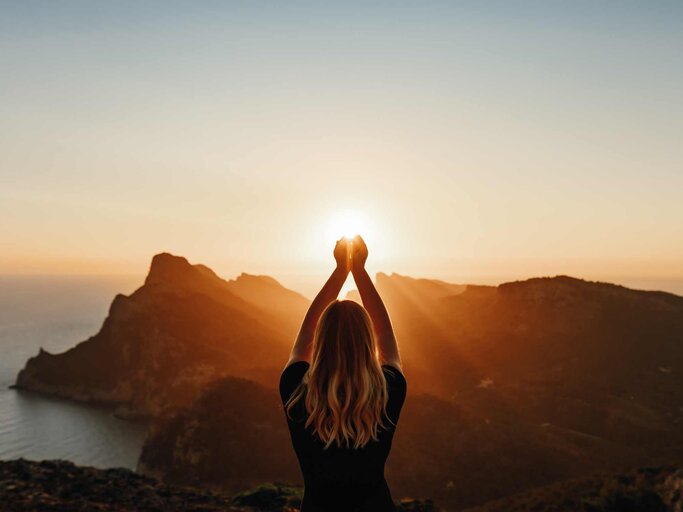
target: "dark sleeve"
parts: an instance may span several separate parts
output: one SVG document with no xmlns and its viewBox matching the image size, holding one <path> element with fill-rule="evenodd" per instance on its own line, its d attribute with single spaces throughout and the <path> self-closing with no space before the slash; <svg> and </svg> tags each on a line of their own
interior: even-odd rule
<svg viewBox="0 0 683 512">
<path fill-rule="evenodd" d="M 282 403 L 285 404 L 289 399 L 291 395 L 299 384 L 309 367 L 309 363 L 302 361 L 296 361 L 288 366 L 281 374 L 279 386 L 279 390 Z"/>
<path fill-rule="evenodd" d="M 387 383 L 389 397 L 387 405 L 387 413 L 389 417 L 394 423 L 398 423 L 399 416 L 406 397 L 407 389 L 407 382 L 401 371 L 390 365 L 383 365 L 382 367 Z"/>
</svg>

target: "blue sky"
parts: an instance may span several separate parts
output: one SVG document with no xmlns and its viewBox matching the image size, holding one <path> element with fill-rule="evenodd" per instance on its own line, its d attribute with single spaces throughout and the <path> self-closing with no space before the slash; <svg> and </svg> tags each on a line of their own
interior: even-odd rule
<svg viewBox="0 0 683 512">
<path fill-rule="evenodd" d="M 1 2 L 0 37 L 0 234 L 7 249 L 0 259 L 0 272 L 141 271 L 155 251 L 170 250 L 213 265 L 227 273 L 247 270 L 294 276 L 302 266 L 323 270 L 332 219 L 349 212 L 365 218 L 376 249 L 376 269 L 437 276 L 560 273 L 600 277 L 610 275 L 680 275 L 683 255 L 683 150 L 680 142 L 683 131 L 683 2 L 34 2 Z"/>
</svg>

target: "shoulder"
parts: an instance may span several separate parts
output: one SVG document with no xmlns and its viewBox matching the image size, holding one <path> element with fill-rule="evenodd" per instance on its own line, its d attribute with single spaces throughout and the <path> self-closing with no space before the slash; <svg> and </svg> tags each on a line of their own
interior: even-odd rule
<svg viewBox="0 0 683 512">
<path fill-rule="evenodd" d="M 407 387 L 407 382 L 403 373 L 398 367 L 393 365 L 387 364 L 382 364 L 382 368 L 385 378 L 390 386 L 405 390 Z"/>
<path fill-rule="evenodd" d="M 296 361 L 289 364 L 282 372 L 280 377 L 279 388 L 280 394 L 283 402 L 286 402 L 291 394 L 296 388 L 309 368 L 309 363 L 305 361 Z"/>
<path fill-rule="evenodd" d="M 407 395 L 407 382 L 401 370 L 396 366 L 388 364 L 383 364 L 382 368 L 387 384 L 388 397 L 386 407 L 387 414 L 392 423 L 396 425 L 400 416 L 401 410 Z"/>
<path fill-rule="evenodd" d="M 281 382 L 296 379 L 300 380 L 309 368 L 310 366 L 308 362 L 299 360 L 301 361 L 295 361 L 287 365 L 283 371 L 280 380 Z"/>
</svg>

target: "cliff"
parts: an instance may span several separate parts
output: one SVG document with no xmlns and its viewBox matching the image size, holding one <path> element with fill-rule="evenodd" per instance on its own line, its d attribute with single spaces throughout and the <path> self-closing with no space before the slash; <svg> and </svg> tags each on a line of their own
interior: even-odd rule
<svg viewBox="0 0 683 512">
<path fill-rule="evenodd" d="M 683 461 L 683 344 L 683 298 L 658 292 L 644 292 L 566 277 L 542 278 L 493 287 L 453 286 L 397 276 L 379 275 L 376 282 L 391 314 L 400 343 L 410 390 L 387 465 L 387 477 L 393 492 L 400 496 L 430 497 L 449 509 L 473 506 L 539 486 L 601 470 L 618 471 L 630 467 Z M 259 393 L 245 394 L 227 380 L 214 386 L 197 402 L 155 422 L 140 459 L 140 469 L 175 483 L 197 483 L 232 490 L 234 476 L 247 486 L 262 480 L 286 479 L 297 483 L 299 476 L 273 384 L 259 392 L 270 411 L 249 412 Z M 280 440 L 262 448 L 243 439 L 250 425 L 267 426 L 270 439 Z M 242 473 L 225 475 L 224 462 L 229 460 L 243 468 Z M 221 443 L 222 430 L 235 436 L 234 444 Z M 255 446 L 253 453 L 241 453 L 245 445 Z"/>
<path fill-rule="evenodd" d="M 120 416 L 151 416 L 159 414 L 165 409 L 189 403 L 209 382 L 226 375 L 237 375 L 267 384 L 277 378 L 308 303 L 304 297 L 283 287 L 272 278 L 244 274 L 232 281 L 224 281 L 204 265 L 192 265 L 184 258 L 163 253 L 154 257 L 144 285 L 129 296 L 117 295 L 100 331 L 94 336 L 64 353 L 53 355 L 42 350 L 28 362 L 17 378 L 16 387 L 80 401 L 113 404 Z"/>
<path fill-rule="evenodd" d="M 493 287 L 462 285 L 378 273 L 377 286 L 389 309 L 401 348 L 409 391 L 387 467 L 387 479 L 397 496 L 428 497 L 449 508 L 473 506 L 537 487 L 599 471 L 668 463 L 679 464 L 683 458 L 683 298 L 660 292 L 646 292 L 564 276 L 531 279 Z M 299 476 L 276 391 L 278 378 L 308 301 L 268 277 L 244 275 L 226 282 L 202 265 L 190 265 L 186 259 L 164 254 L 155 257 L 144 285 L 129 297 L 117 296 L 99 334 L 61 355 L 42 353 L 29 361 L 18 377 L 17 386 L 71 398 L 117 404 L 120 414 L 143 414 L 157 416 L 138 464 L 141 471 L 175 484 L 208 486 L 231 492 L 265 481 L 298 481 Z"/>
<path fill-rule="evenodd" d="M 301 484 L 299 466 L 292 449 L 289 435 L 274 384 L 268 388 L 247 380 L 228 377 L 211 384 L 192 405 L 157 419 L 151 427 L 138 464 L 138 471 L 160 478 L 169 483 L 185 485 L 204 485 L 232 493 L 265 481 L 287 481 Z"/>
</svg>

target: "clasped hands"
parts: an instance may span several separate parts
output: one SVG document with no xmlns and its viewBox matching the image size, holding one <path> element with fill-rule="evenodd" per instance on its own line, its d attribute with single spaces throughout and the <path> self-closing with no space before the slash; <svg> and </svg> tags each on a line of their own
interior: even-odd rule
<svg viewBox="0 0 683 512">
<path fill-rule="evenodd" d="M 368 249 L 364 241 L 359 234 L 352 238 L 343 237 L 336 242 L 333 254 L 337 264 L 337 269 L 346 273 L 351 272 L 355 272 L 363 269 L 368 256 Z"/>
</svg>

